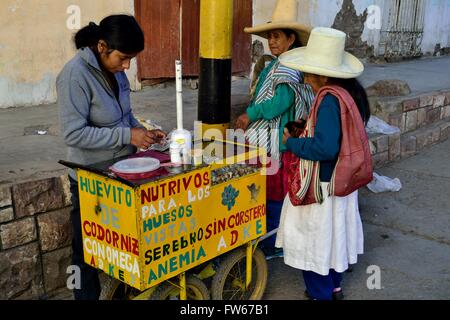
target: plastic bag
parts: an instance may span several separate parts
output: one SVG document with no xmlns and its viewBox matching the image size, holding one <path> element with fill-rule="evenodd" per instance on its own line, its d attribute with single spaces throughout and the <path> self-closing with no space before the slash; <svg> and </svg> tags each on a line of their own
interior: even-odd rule
<svg viewBox="0 0 450 320">
<path fill-rule="evenodd" d="M 366 130 L 368 134 L 380 134 L 378 133 L 389 135 L 396 134 L 401 132 L 399 128 L 392 126 L 391 126 L 382 120 L 375 116 L 371 116 L 367 125 Z"/>
<path fill-rule="evenodd" d="M 367 188 L 371 191 L 375 193 L 390 192 L 397 192 L 401 190 L 402 186 L 401 182 L 398 178 L 392 179 L 388 177 L 378 175 L 378 174 L 374 172 L 373 174 L 374 178 L 372 182 L 367 185 Z"/>
</svg>

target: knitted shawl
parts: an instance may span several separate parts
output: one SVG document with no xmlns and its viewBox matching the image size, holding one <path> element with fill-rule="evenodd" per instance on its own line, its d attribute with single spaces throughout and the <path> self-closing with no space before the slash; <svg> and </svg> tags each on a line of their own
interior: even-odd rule
<svg viewBox="0 0 450 320">
<path fill-rule="evenodd" d="M 313 93 L 309 86 L 302 84 L 303 80 L 302 73 L 287 67 L 282 66 L 278 60 L 273 65 L 255 99 L 255 103 L 259 104 L 264 102 L 273 98 L 275 94 L 276 88 L 279 84 L 288 84 L 295 94 L 295 120 L 304 119 L 308 116 L 309 108 L 312 104 L 314 97 Z M 279 130 L 283 130 L 280 126 L 281 115 L 271 120 L 261 119 L 251 123 L 246 132 L 246 137 L 250 145 L 256 146 L 266 149 L 267 153 L 271 155 L 273 159 L 279 160 Z"/>
<path fill-rule="evenodd" d="M 367 134 L 357 106 L 350 94 L 343 88 L 336 86 L 325 86 L 319 91 L 307 122 L 307 127 L 301 137 L 314 137 L 314 132 L 317 121 L 318 111 L 320 105 L 323 99 L 327 94 L 331 94 L 338 99 L 340 107 L 342 139 L 337 163 L 327 190 L 328 196 L 335 196 L 344 197 L 350 194 L 371 182 L 373 178 L 373 172 L 372 159 Z M 295 157 L 288 170 L 289 172 L 290 187 L 289 194 L 293 206 L 307 205 L 315 203 L 321 204 L 324 200 L 324 196 L 319 177 L 320 161 L 311 161 Z"/>
</svg>

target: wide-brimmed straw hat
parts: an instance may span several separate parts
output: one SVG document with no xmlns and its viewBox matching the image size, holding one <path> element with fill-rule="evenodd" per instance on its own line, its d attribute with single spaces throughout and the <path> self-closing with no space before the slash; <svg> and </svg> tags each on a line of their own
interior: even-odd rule
<svg viewBox="0 0 450 320">
<path fill-rule="evenodd" d="M 343 79 L 355 78 L 361 75 L 364 70 L 364 66 L 360 60 L 351 54 L 345 51 L 346 35 L 344 32 L 335 29 L 319 27 L 312 30 L 310 38 L 306 47 L 297 48 L 283 53 L 279 58 L 282 65 L 307 73 Z"/>
<path fill-rule="evenodd" d="M 311 27 L 297 22 L 298 14 L 298 4 L 297 0 L 277 0 L 277 2 L 273 13 L 272 20 L 265 24 L 259 25 L 252 27 L 248 27 L 244 29 L 245 32 L 257 35 L 267 39 L 269 31 L 279 29 L 290 29 L 295 31 L 298 35 L 302 45 L 305 45 L 308 41 L 311 30 Z"/>
</svg>

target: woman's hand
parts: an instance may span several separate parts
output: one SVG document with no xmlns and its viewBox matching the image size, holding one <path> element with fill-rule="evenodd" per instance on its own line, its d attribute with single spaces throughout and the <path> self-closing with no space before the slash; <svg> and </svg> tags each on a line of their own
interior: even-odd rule
<svg viewBox="0 0 450 320">
<path fill-rule="evenodd" d="M 132 128 L 131 131 L 131 144 L 135 146 L 140 149 L 148 149 L 152 144 L 157 143 L 158 143 L 166 137 L 166 134 L 160 130 L 156 130 L 148 131 L 147 129 L 143 128 Z"/>
<path fill-rule="evenodd" d="M 287 123 L 285 127 L 288 131 L 291 137 L 298 138 L 303 132 L 305 130 L 306 122 L 305 120 L 299 120 L 297 121 L 292 121 Z"/>
<path fill-rule="evenodd" d="M 248 127 L 250 122 L 250 120 L 247 113 L 243 114 L 236 120 L 236 126 L 235 124 L 236 129 L 241 129 L 245 131 Z"/>
<path fill-rule="evenodd" d="M 155 144 L 156 143 L 161 144 L 161 142 L 164 142 L 165 138 L 166 140 L 167 135 L 166 133 L 158 129 L 154 130 L 152 130 L 149 132 L 153 134 L 153 139 Z"/>
<path fill-rule="evenodd" d="M 286 144 L 288 139 L 292 137 L 289 132 L 288 128 L 284 128 L 283 143 L 284 144 Z"/>
</svg>

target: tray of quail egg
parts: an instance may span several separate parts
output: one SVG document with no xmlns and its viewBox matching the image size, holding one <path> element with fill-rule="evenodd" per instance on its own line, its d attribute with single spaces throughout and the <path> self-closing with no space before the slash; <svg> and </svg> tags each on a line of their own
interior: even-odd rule
<svg viewBox="0 0 450 320">
<path fill-rule="evenodd" d="M 236 164 L 224 167 L 212 171 L 212 186 L 217 185 L 223 183 L 228 182 L 233 179 L 239 178 L 253 174 L 259 172 L 260 170 L 257 165 L 239 164 Z"/>
</svg>

